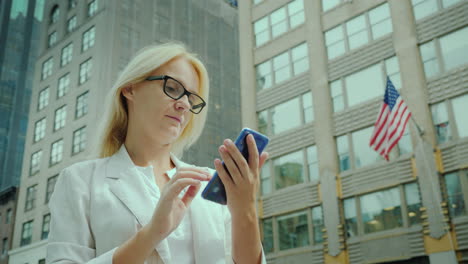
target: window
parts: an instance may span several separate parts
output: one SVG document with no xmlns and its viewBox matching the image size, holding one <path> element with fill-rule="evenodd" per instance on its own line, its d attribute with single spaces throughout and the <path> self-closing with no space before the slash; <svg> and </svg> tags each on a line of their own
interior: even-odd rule
<svg viewBox="0 0 468 264">
<path fill-rule="evenodd" d="M 73 138 L 72 153 L 73 155 L 81 152 L 84 151 L 84 150 L 86 146 L 86 127 L 83 127 L 73 132 Z"/>
<path fill-rule="evenodd" d="M 306 212 L 299 212 L 278 217 L 277 220 L 279 239 L 279 249 L 282 250 L 303 247 L 309 245 L 309 230 Z"/>
<path fill-rule="evenodd" d="M 7 211 L 6 216 L 5 223 L 8 224 L 11 222 L 12 218 L 12 210 L 10 207 Z"/>
<path fill-rule="evenodd" d="M 264 110 L 264 111 L 259 112 L 257 116 L 258 129 L 260 133 L 265 134 L 267 134 L 268 122 L 268 110 Z"/>
<path fill-rule="evenodd" d="M 63 139 L 61 139 L 57 141 L 53 143 L 52 142 L 51 149 L 50 164 L 51 166 L 54 165 L 58 163 L 62 160 L 63 154 Z"/>
<path fill-rule="evenodd" d="M 91 75 L 92 62 L 91 58 L 89 59 L 81 64 L 80 63 L 79 76 L 79 84 L 82 84 L 88 80 L 90 80 L 89 79 Z"/>
<path fill-rule="evenodd" d="M 72 8 L 76 7 L 77 3 L 77 0 L 68 0 L 68 5 L 69 9 L 74 9 Z"/>
<path fill-rule="evenodd" d="M 48 46 L 49 48 L 53 46 L 57 41 L 57 32 L 55 31 L 53 32 L 50 34 L 49 33 L 48 40 Z"/>
<path fill-rule="evenodd" d="M 309 179 L 312 181 L 318 181 L 319 179 L 319 167 L 318 162 L 317 151 L 316 146 L 311 146 L 307 148 L 307 157 L 308 167 Z"/>
<path fill-rule="evenodd" d="M 345 0 L 322 0 L 322 8 L 323 12 L 325 12 L 333 8 L 339 4 L 340 3 L 344 1 Z"/>
<path fill-rule="evenodd" d="M 2 257 L 6 256 L 9 249 L 8 240 L 8 238 L 4 237 L 6 238 L 3 238 L 2 248 L 1 255 Z"/>
<path fill-rule="evenodd" d="M 32 235 L 33 224 L 33 220 L 32 220 L 25 223 L 23 223 L 22 230 L 20 245 L 21 246 L 25 246 L 30 244 L 31 243 Z"/>
<path fill-rule="evenodd" d="M 448 141 L 452 139 L 451 132 L 451 131 L 446 103 L 447 102 L 443 102 L 432 105 L 431 108 L 433 121 L 436 134 L 436 138 L 438 143 L 443 143 Z"/>
<path fill-rule="evenodd" d="M 42 118 L 42 119 L 38 121 L 35 123 L 34 136 L 34 142 L 37 142 L 45 137 L 46 123 L 46 118 Z"/>
<path fill-rule="evenodd" d="M 35 206 L 36 195 L 37 191 L 37 185 L 34 185 L 27 188 L 26 198 L 25 207 L 25 212 L 32 210 Z"/>
<path fill-rule="evenodd" d="M 268 88 L 292 78 L 292 77 L 308 71 L 309 67 L 308 49 L 306 43 L 303 43 L 289 50 L 278 55 L 267 61 L 261 63 L 256 66 L 257 91 Z"/>
<path fill-rule="evenodd" d="M 65 126 L 67 113 L 66 112 L 66 105 L 64 105 L 56 110 L 55 112 L 54 127 L 54 131 L 56 131 Z"/>
<path fill-rule="evenodd" d="M 357 211 L 356 206 L 356 199 L 354 198 L 350 198 L 343 200 L 344 215 L 345 221 L 346 236 L 349 237 L 353 237 L 358 235 Z"/>
<path fill-rule="evenodd" d="M 41 79 L 43 80 L 52 75 L 53 61 L 51 56 L 50 58 L 45 61 L 42 65 L 42 70 Z"/>
<path fill-rule="evenodd" d="M 468 26 L 431 41 L 421 45 L 420 48 L 420 52 L 425 72 L 426 78 L 430 79 L 442 73 L 458 68 L 467 64 L 468 60 L 467 56 L 459 56 L 459 54 L 465 54 L 468 50 L 468 39 L 465 37 L 468 33 Z"/>
<path fill-rule="evenodd" d="M 45 202 L 47 205 L 49 201 L 54 190 L 55 186 L 58 176 L 59 175 L 57 175 L 50 177 L 47 181 L 46 194 L 46 198 Z"/>
<path fill-rule="evenodd" d="M 50 227 L 50 223 L 51 215 L 49 214 L 43 216 L 42 229 L 41 236 L 41 240 L 47 239 L 48 237 Z"/>
<path fill-rule="evenodd" d="M 345 171 L 349 169 L 350 169 L 350 156 L 348 139 L 346 135 L 344 135 L 336 138 L 337 150 L 339 163 L 340 171 Z"/>
<path fill-rule="evenodd" d="M 298 127 L 301 123 L 299 98 L 294 98 L 294 99 L 287 101 L 276 106 L 271 110 L 272 120 L 272 133 L 277 134 L 295 127 Z"/>
<path fill-rule="evenodd" d="M 468 94 L 466 94 L 461 96 L 457 97 L 452 100 L 452 104 L 455 124 L 456 124 L 458 133 L 458 137 L 462 138 L 463 137 L 468 137 L 468 122 L 466 122 L 466 116 L 465 116 L 468 104 Z"/>
<path fill-rule="evenodd" d="M 358 48 L 370 42 L 369 41 L 377 39 L 386 35 L 393 31 L 388 3 L 385 3 L 365 13 L 355 17 L 338 26 L 331 29 L 325 32 L 325 40 L 327 48 L 328 59 L 331 60 L 343 54 L 348 51 Z"/>
<path fill-rule="evenodd" d="M 85 32 L 83 33 L 82 44 L 82 51 L 85 51 L 94 46 L 95 38 L 95 27 L 93 26 Z"/>
<path fill-rule="evenodd" d="M 325 228 L 323 217 L 322 208 L 323 207 L 320 206 L 312 208 L 312 222 L 313 236 L 314 244 L 318 244 L 323 242 L 323 232 L 324 226 Z"/>
<path fill-rule="evenodd" d="M 436 134 L 436 138 L 438 143 L 444 143 L 450 141 L 455 138 L 463 138 L 468 136 L 468 124 L 465 120 L 464 115 L 466 112 L 466 105 L 468 105 L 468 93 L 460 96 L 431 105 L 432 117 Z M 448 115 L 451 111 L 454 115 Z"/>
<path fill-rule="evenodd" d="M 52 24 L 57 22 L 59 18 L 59 11 L 60 11 L 58 6 L 56 4 L 52 9 L 50 19 L 50 23 Z"/>
<path fill-rule="evenodd" d="M 413 9 L 414 15 L 416 20 L 418 20 L 428 16 L 436 12 L 441 9 L 449 7 L 456 3 L 460 1 L 461 0 L 412 0 Z"/>
<path fill-rule="evenodd" d="M 59 78 L 58 82 L 57 97 L 58 98 L 60 98 L 67 94 L 68 91 L 70 86 L 70 74 L 68 73 L 63 76 Z"/>
<path fill-rule="evenodd" d="M 88 111 L 88 96 L 89 92 L 88 91 L 78 96 L 77 99 L 76 106 L 75 117 L 78 118 L 85 115 Z"/>
<path fill-rule="evenodd" d="M 45 88 L 39 92 L 38 103 L 38 110 L 41 110 L 47 106 L 49 102 L 49 88 L 47 87 Z"/>
<path fill-rule="evenodd" d="M 386 84 L 386 76 L 388 76 L 397 89 L 401 88 L 401 81 L 397 56 L 393 56 L 379 63 L 375 64 L 343 77 L 343 78 L 330 82 L 330 91 L 332 99 L 334 111 L 337 112 L 361 103 L 363 103 L 378 97 L 384 95 Z M 363 85 L 364 82 L 367 85 Z"/>
<path fill-rule="evenodd" d="M 369 140 L 371 137 L 374 128 L 373 126 L 367 128 L 356 131 L 351 134 L 353 144 L 354 162 L 355 168 L 363 167 L 374 163 L 377 161 L 382 160 L 382 157 L 375 151 L 369 147 Z"/>
<path fill-rule="evenodd" d="M 313 106 L 312 93 L 310 92 L 308 92 L 302 95 L 303 112 L 304 118 L 304 123 L 308 123 L 313 121 L 314 119 Z"/>
<path fill-rule="evenodd" d="M 410 226 L 416 224 L 420 224 L 422 221 L 420 208 L 422 207 L 418 185 L 417 183 L 409 183 L 411 184 L 406 184 L 404 187 L 405 192 L 405 196 L 407 207 L 409 223 Z"/>
<path fill-rule="evenodd" d="M 62 49 L 61 60 L 61 65 L 62 67 L 66 65 L 71 62 L 73 54 L 73 43 L 70 43 Z"/>
<path fill-rule="evenodd" d="M 36 174 L 40 170 L 40 166 L 42 155 L 42 150 L 39 150 L 31 155 L 30 168 L 30 174 L 31 176 Z"/>
<path fill-rule="evenodd" d="M 299 184 L 304 182 L 303 154 L 302 151 L 297 151 L 277 158 L 273 160 L 274 171 L 275 177 L 275 181 L 276 189 L 279 189 L 294 185 Z"/>
<path fill-rule="evenodd" d="M 67 23 L 67 33 L 71 33 L 72 32 L 76 29 L 77 25 L 77 20 L 76 16 L 74 16 L 70 18 Z"/>
<path fill-rule="evenodd" d="M 313 121 L 314 117 L 311 92 L 307 92 L 307 93 L 279 104 L 268 109 L 262 111 L 257 114 L 258 127 L 260 132 L 269 135 L 275 135 Z"/>
<path fill-rule="evenodd" d="M 90 17 L 96 14 L 98 7 L 98 1 L 96 0 L 91 1 L 88 5 L 88 16 Z"/>
<path fill-rule="evenodd" d="M 445 174 L 444 178 L 445 184 L 448 203 L 448 208 L 451 216 L 454 217 L 461 216 L 466 214 L 465 203 L 462 190 L 462 185 L 459 176 L 458 172 L 453 173 Z"/>
<path fill-rule="evenodd" d="M 262 222 L 262 231 L 263 229 L 262 236 L 262 243 L 265 253 L 270 253 L 274 251 L 274 245 L 273 240 L 274 242 L 273 227 L 273 222 L 272 218 L 267 218 L 269 219 L 264 219 Z"/>
<path fill-rule="evenodd" d="M 394 188 L 386 190 L 372 193 L 361 196 L 360 200 L 361 204 L 361 211 L 364 228 L 364 233 L 369 233 L 401 227 L 403 225 L 402 218 L 400 195 L 398 188 Z"/>
<path fill-rule="evenodd" d="M 261 175 L 260 173 L 261 179 L 261 194 L 263 195 L 271 193 L 271 165 L 270 161 L 266 161 L 261 170 Z"/>
<path fill-rule="evenodd" d="M 305 19 L 304 13 L 303 0 L 294 0 L 286 5 L 274 11 L 270 14 L 254 22 L 253 26 L 254 30 L 255 39 L 255 43 L 257 47 L 262 45 L 270 40 L 270 39 L 275 38 L 296 27 L 304 23 Z"/>
</svg>

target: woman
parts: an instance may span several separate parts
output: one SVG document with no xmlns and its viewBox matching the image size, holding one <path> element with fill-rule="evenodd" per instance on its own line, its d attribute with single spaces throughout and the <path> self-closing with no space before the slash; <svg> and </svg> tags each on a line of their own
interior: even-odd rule
<svg viewBox="0 0 468 264">
<path fill-rule="evenodd" d="M 259 156 L 253 138 L 247 138 L 250 156 L 247 162 L 235 147 L 231 140 L 225 140 L 219 151 L 232 177 L 230 177 L 219 159 L 215 160 L 215 167 L 226 187 L 228 202 L 227 208 L 201 198 L 199 192 L 207 183 L 214 171 L 186 164 L 176 157 L 197 140 L 202 131 L 207 112 L 205 108 L 209 90 L 208 77 L 205 67 L 193 54 L 187 52 L 183 46 L 176 44 L 166 44 L 158 46 L 149 46 L 138 53 L 120 75 L 110 93 L 100 148 L 100 159 L 77 163 L 63 170 L 59 178 L 50 202 L 51 223 L 46 263 L 203 263 L 266 263 L 261 246 L 255 203 L 260 169 L 267 157 L 266 153 Z"/>
</svg>

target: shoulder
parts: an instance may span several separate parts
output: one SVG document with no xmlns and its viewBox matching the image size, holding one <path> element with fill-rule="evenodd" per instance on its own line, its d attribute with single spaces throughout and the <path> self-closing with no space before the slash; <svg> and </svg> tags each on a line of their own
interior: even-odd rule
<svg viewBox="0 0 468 264">
<path fill-rule="evenodd" d="M 109 158 L 103 158 L 99 159 L 96 159 L 81 161 L 73 164 L 63 169 L 59 176 L 62 180 L 70 182 L 89 182 L 92 176 L 95 172 L 101 168 L 108 162 Z"/>
</svg>

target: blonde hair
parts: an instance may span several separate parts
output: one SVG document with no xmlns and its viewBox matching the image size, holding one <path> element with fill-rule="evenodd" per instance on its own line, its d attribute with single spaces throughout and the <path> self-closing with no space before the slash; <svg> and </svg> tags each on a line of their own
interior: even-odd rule
<svg viewBox="0 0 468 264">
<path fill-rule="evenodd" d="M 111 156 L 116 153 L 124 142 L 126 138 L 128 123 L 128 111 L 125 99 L 122 94 L 122 89 L 128 86 L 143 81 L 156 69 L 175 58 L 181 57 L 187 59 L 194 68 L 198 75 L 199 83 L 199 94 L 208 103 L 209 85 L 208 73 L 202 62 L 198 59 L 197 55 L 189 52 L 184 45 L 176 43 L 165 43 L 167 44 L 152 45 L 142 48 L 127 65 L 120 74 L 112 88 L 109 92 L 107 99 L 103 125 L 97 151 L 98 156 L 102 158 Z M 207 107 L 198 114 L 193 114 L 191 119 L 180 136 L 172 145 L 171 151 L 177 156 L 181 156 L 184 150 L 196 142 L 202 132 L 208 111 Z"/>
</svg>

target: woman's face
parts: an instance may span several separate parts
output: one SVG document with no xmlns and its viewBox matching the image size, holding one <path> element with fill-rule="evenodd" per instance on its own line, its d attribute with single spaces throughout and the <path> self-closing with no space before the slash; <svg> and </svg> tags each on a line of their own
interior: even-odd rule
<svg viewBox="0 0 468 264">
<path fill-rule="evenodd" d="M 155 80 L 151 81 L 144 81 L 133 86 L 128 89 L 124 88 L 122 92 L 127 99 L 130 120 L 129 125 L 136 126 L 137 132 L 141 131 L 143 138 L 148 138 L 154 142 L 158 142 L 164 144 L 171 144 L 179 137 L 190 120 L 192 116 L 187 96 L 185 95 L 178 100 L 174 100 L 166 95 L 163 90 L 164 80 Z M 151 73 L 151 76 L 167 75 L 177 80 L 190 92 L 199 94 L 199 78 L 194 68 L 186 58 L 180 57 L 170 61 Z"/>
</svg>

